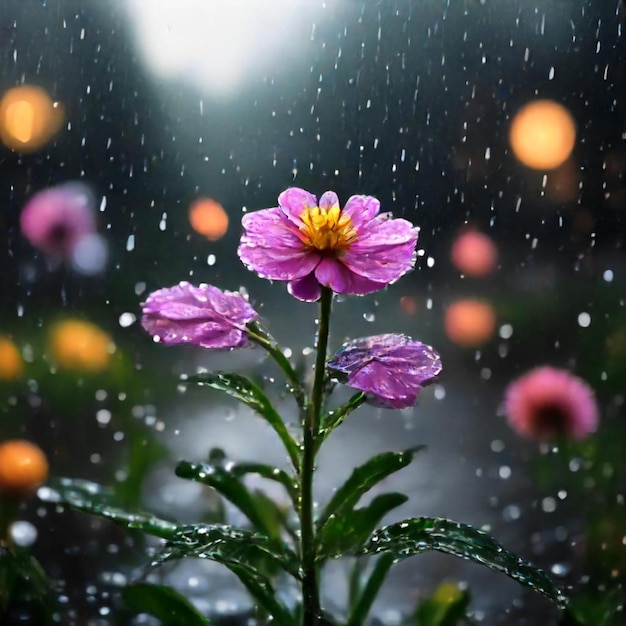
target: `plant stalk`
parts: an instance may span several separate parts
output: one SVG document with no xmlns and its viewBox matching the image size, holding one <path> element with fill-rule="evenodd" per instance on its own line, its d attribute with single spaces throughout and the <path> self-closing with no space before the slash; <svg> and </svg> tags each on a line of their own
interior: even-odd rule
<svg viewBox="0 0 626 626">
<path fill-rule="evenodd" d="M 303 613 L 302 626 L 316 626 L 320 617 L 320 609 L 314 517 L 313 488 L 313 480 L 317 447 L 317 440 L 323 403 L 326 358 L 328 343 L 331 307 L 333 293 L 331 289 L 324 287 L 321 294 L 319 326 L 317 340 L 317 352 L 314 377 L 310 403 L 306 412 L 303 427 L 302 461 L 300 475 L 300 504 L 302 579 Z"/>
</svg>

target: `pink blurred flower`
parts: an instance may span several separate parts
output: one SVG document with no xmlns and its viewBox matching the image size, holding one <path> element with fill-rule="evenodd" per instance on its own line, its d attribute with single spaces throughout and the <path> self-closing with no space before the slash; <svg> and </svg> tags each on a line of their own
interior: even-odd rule
<svg viewBox="0 0 626 626">
<path fill-rule="evenodd" d="M 327 364 L 328 370 L 342 382 L 367 394 L 369 403 L 380 407 L 397 409 L 411 407 L 417 403 L 419 392 L 439 374 L 442 368 L 439 354 L 429 346 L 400 334 L 382 334 L 348 341 L 334 354 Z"/>
<path fill-rule="evenodd" d="M 371 196 L 352 196 L 341 210 L 337 194 L 329 191 L 323 194 L 318 204 L 316 197 L 301 188 L 289 188 L 278 197 L 279 206 L 246 214 L 242 220 L 244 230 L 238 251 L 240 258 L 246 267 L 266 279 L 288 281 L 288 291 L 296 298 L 306 301 L 316 301 L 321 295 L 321 286 L 329 287 L 336 293 L 362 295 L 380 290 L 400 277 L 414 267 L 416 244 L 419 230 L 406 220 L 392 219 L 390 214 L 379 214 L 380 202 Z"/>
<path fill-rule="evenodd" d="M 93 196 L 88 187 L 80 183 L 66 183 L 39 192 L 31 198 L 21 212 L 20 221 L 22 233 L 33 246 L 52 256 L 70 258 L 77 245 L 85 236 L 94 234 L 96 230 L 96 223 L 94 215 Z"/>
<path fill-rule="evenodd" d="M 227 349 L 250 345 L 245 325 L 259 316 L 239 292 L 222 291 L 214 286 L 202 284 L 197 287 L 187 282 L 182 282 L 173 287 L 160 289 L 150 294 L 142 306 L 143 312 L 142 325 L 156 340 L 170 345 L 187 343 L 206 348 Z"/>
<path fill-rule="evenodd" d="M 593 391 L 584 381 L 565 370 L 556 369 L 548 366 L 542 366 L 531 371 L 509 384 L 505 392 L 504 409 L 510 426 L 520 434 L 527 437 L 542 440 L 551 440 L 559 437 L 580 440 L 596 430 L 598 423 L 598 408 Z"/>
</svg>

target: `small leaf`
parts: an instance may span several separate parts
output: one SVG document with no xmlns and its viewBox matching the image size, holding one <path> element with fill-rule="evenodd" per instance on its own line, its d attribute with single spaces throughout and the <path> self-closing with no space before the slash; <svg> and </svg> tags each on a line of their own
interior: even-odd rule
<svg viewBox="0 0 626 626">
<path fill-rule="evenodd" d="M 326 438 L 335 428 L 341 424 L 348 415 L 364 403 L 366 399 L 366 394 L 360 392 L 355 394 L 342 406 L 330 412 L 322 418 L 322 427 L 321 432 L 322 440 Z"/>
<path fill-rule="evenodd" d="M 388 512 L 405 503 L 409 499 L 406 495 L 399 493 L 381 494 L 373 499 L 371 503 L 365 507 L 348 511 L 340 515 L 331 517 L 323 527 L 318 536 L 319 548 L 319 561 L 327 558 L 340 556 L 348 552 L 358 550 L 370 535 L 380 521 Z"/>
<path fill-rule="evenodd" d="M 75 510 L 84 512 L 108 519 L 125 528 L 141 530 L 149 534 L 166 539 L 172 538 L 177 528 L 176 524 L 156 517 L 148 513 L 132 513 L 117 507 L 113 501 L 112 490 L 95 483 L 81 479 L 62 478 L 52 480 L 44 487 L 39 488 L 38 495 L 40 499 L 47 502 L 64 504 Z"/>
<path fill-rule="evenodd" d="M 418 626 L 457 626 L 466 616 L 466 611 L 470 601 L 469 593 L 460 589 L 455 585 L 451 583 L 442 583 L 431 596 L 423 599 L 420 603 L 411 621 Z"/>
<path fill-rule="evenodd" d="M 508 551 L 495 540 L 484 532 L 467 525 L 441 518 L 427 518 L 423 517 L 410 519 L 387 526 L 375 532 L 358 554 L 377 554 L 388 551 L 397 559 L 402 559 L 431 550 L 439 551 L 477 562 L 504 573 L 518 582 L 535 590 L 561 605 L 565 604 L 565 598 L 544 572 Z"/>
<path fill-rule="evenodd" d="M 402 452 L 391 452 L 383 453 L 371 458 L 363 465 L 355 469 L 352 474 L 347 480 L 335 493 L 325 508 L 317 522 L 317 526 L 321 529 L 331 515 L 341 515 L 353 508 L 361 496 L 386 477 L 410 464 L 416 452 L 422 450 L 425 446 L 418 446 Z"/>
<path fill-rule="evenodd" d="M 154 565 L 167 561 L 189 557 L 213 560 L 226 564 L 230 562 L 249 565 L 260 558 L 271 560 L 282 569 L 296 578 L 300 576 L 298 569 L 299 565 L 297 557 L 284 542 L 270 539 L 265 535 L 248 530 L 234 528 L 228 525 L 215 524 L 215 525 L 196 524 L 179 526 L 164 548 L 158 553 Z"/>
<path fill-rule="evenodd" d="M 213 488 L 243 512 L 257 530 L 267 535 L 272 535 L 272 528 L 267 524 L 267 520 L 259 509 L 257 503 L 241 480 L 237 476 L 238 472 L 219 464 L 192 463 L 185 461 L 180 461 L 176 467 L 176 475 L 182 478 L 199 482 Z M 271 474 L 271 468 L 256 465 L 256 469 L 263 467 Z M 273 474 L 272 478 L 279 478 Z M 290 481 L 289 477 L 285 474 L 286 478 Z"/>
<path fill-rule="evenodd" d="M 292 625 L 293 620 L 285 606 L 277 599 L 276 594 L 268 578 L 261 574 L 251 563 L 259 558 L 270 559 L 297 578 L 299 574 L 296 562 L 281 555 L 282 547 L 260 534 L 221 525 L 194 525 L 179 528 L 174 539 L 168 543 L 156 556 L 151 565 L 158 566 L 168 561 L 185 558 L 198 558 L 211 560 L 222 564 L 235 573 L 254 598 L 272 615 L 278 624 Z"/>
<path fill-rule="evenodd" d="M 383 553 L 377 560 L 367 581 L 354 600 L 351 604 L 351 609 L 346 626 L 360 626 L 365 623 L 365 620 L 378 593 L 394 561 L 394 557 L 389 553 Z"/>
<path fill-rule="evenodd" d="M 300 458 L 298 446 L 289 433 L 281 417 L 260 387 L 248 378 L 234 373 L 213 372 L 188 376 L 183 379 L 184 384 L 193 383 L 208 386 L 225 392 L 234 397 L 261 415 L 275 431 L 281 440 L 295 468 L 299 468 Z"/>
<path fill-rule="evenodd" d="M 169 586 L 139 582 L 130 584 L 123 589 L 122 597 L 125 604 L 134 614 L 146 613 L 159 619 L 164 626 L 209 626 L 210 622 L 207 618 L 200 614 L 190 601 Z"/>
</svg>

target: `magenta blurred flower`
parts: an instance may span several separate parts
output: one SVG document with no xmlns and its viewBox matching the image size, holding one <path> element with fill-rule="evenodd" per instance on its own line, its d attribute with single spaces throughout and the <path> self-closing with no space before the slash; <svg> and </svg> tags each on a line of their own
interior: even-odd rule
<svg viewBox="0 0 626 626">
<path fill-rule="evenodd" d="M 429 346 L 400 334 L 384 334 L 352 340 L 344 344 L 327 363 L 328 370 L 345 384 L 368 394 L 368 401 L 377 406 L 396 409 L 414 406 L 417 402 L 419 392 L 439 374 L 442 368 L 439 354 Z"/>
<path fill-rule="evenodd" d="M 94 234 L 96 230 L 93 195 L 87 186 L 80 183 L 67 183 L 38 192 L 31 198 L 21 212 L 20 220 L 22 233 L 33 246 L 52 256 L 69 258 L 83 237 Z"/>
<path fill-rule="evenodd" d="M 202 284 L 197 287 L 186 282 L 182 282 L 173 287 L 160 289 L 150 294 L 142 307 L 143 312 L 142 325 L 156 340 L 170 345 L 187 343 L 206 348 L 227 349 L 249 345 L 246 329 L 246 324 L 259 316 L 239 292 L 222 291 L 214 286 Z"/>
<path fill-rule="evenodd" d="M 598 408 L 593 391 L 584 381 L 567 371 L 545 366 L 536 368 L 509 384 L 505 392 L 504 411 L 511 427 L 520 434 L 530 438 L 542 440 L 549 440 L 559 437 L 581 440 L 596 430 L 598 422 Z"/>
<path fill-rule="evenodd" d="M 329 191 L 323 194 L 318 204 L 316 197 L 301 188 L 289 188 L 278 196 L 279 207 L 266 209 L 244 215 L 242 222 L 244 229 L 238 253 L 245 266 L 265 279 L 288 281 L 288 290 L 296 298 L 306 301 L 316 301 L 321 295 L 320 285 L 329 287 L 336 293 L 362 295 L 380 290 L 413 268 L 415 263 L 415 250 L 419 229 L 404 219 L 392 219 L 390 214 L 379 214 L 380 202 L 371 196 L 352 196 L 341 210 L 336 193 Z"/>
</svg>

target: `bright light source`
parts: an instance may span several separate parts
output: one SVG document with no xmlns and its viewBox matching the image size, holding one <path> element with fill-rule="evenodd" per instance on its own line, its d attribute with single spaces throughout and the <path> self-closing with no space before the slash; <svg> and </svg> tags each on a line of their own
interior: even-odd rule
<svg viewBox="0 0 626 626">
<path fill-rule="evenodd" d="M 324 16 L 328 2 L 307 2 L 288 0 L 162 0 L 156 9 L 153 3 L 141 0 L 129 0 L 122 4 L 129 12 L 145 62 L 152 71 L 164 78 L 187 79 L 208 93 L 229 95 L 249 77 L 279 58 L 281 65 L 288 64 L 304 51 L 310 42 L 313 24 Z"/>
</svg>

